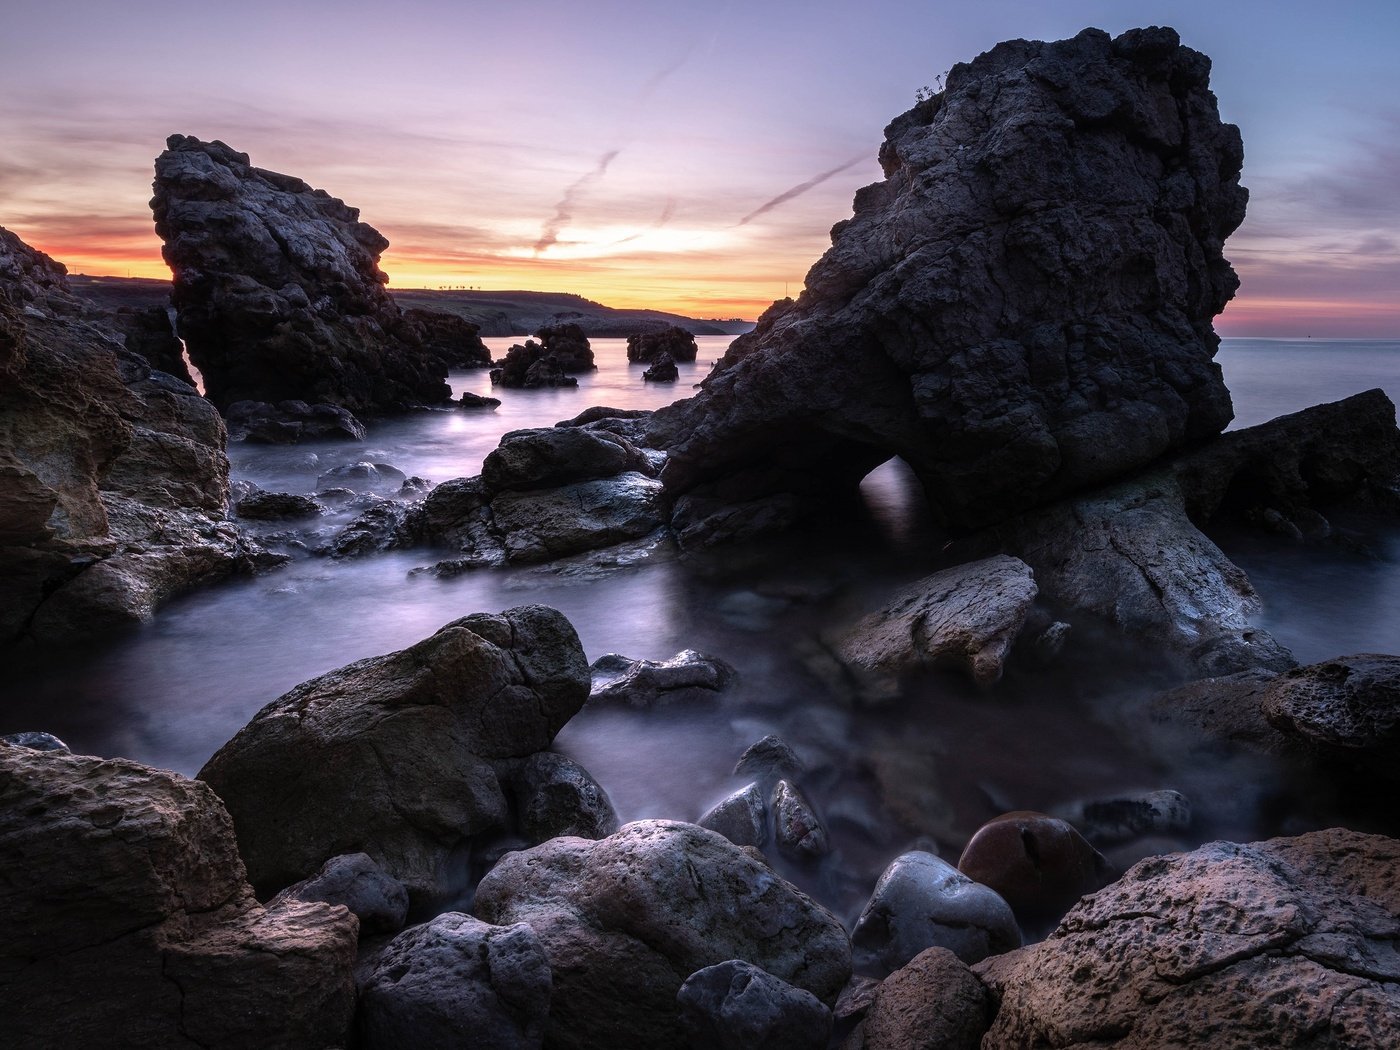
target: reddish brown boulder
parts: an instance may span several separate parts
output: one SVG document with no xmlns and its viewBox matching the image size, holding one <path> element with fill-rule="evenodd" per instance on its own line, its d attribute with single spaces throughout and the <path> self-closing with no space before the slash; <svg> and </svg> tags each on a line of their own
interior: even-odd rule
<svg viewBox="0 0 1400 1050">
<path fill-rule="evenodd" d="M 1111 869 L 1103 857 L 1067 821 L 1030 811 L 1015 811 L 998 817 L 982 826 L 969 841 L 956 866 L 970 878 L 995 890 L 1019 913 L 1042 916 L 1059 914 L 1081 896 L 1099 889 L 1110 877 Z"/>
</svg>

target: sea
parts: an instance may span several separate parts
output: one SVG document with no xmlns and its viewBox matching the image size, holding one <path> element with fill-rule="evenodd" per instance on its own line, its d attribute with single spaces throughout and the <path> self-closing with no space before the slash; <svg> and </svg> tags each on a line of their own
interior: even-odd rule
<svg viewBox="0 0 1400 1050">
<path fill-rule="evenodd" d="M 262 706 L 306 679 L 361 658 L 405 647 L 466 614 L 543 602 L 571 619 L 590 661 L 609 653 L 660 660 L 689 648 L 719 657 L 739 670 L 738 685 L 720 701 L 677 703 L 648 710 L 585 707 L 561 732 L 554 747 L 582 763 L 603 784 L 623 821 L 653 817 L 693 820 L 742 783 L 731 771 L 745 747 L 771 732 L 790 742 L 808 765 L 802 787 L 828 826 L 834 854 L 816 866 L 785 865 L 785 873 L 844 915 L 853 915 L 890 859 L 909 848 L 929 849 L 953 861 L 976 826 L 1007 809 L 1062 812 L 1080 802 L 1163 788 L 1182 792 L 1194 808 L 1189 832 L 1123 846 L 1109 857 L 1123 866 L 1145 853 L 1376 819 L 1337 810 L 1325 786 L 1157 724 L 1146 699 L 1180 679 L 1151 653 L 1089 627 L 1076 627 L 1059 668 L 1011 670 L 995 692 L 979 693 L 953 675 L 934 674 L 892 697 L 857 696 L 831 667 L 824 642 L 941 562 L 942 542 L 921 513 L 922 501 L 908 469 L 891 460 L 862 483 L 867 516 L 752 557 L 696 564 L 652 550 L 602 566 L 587 557 L 552 566 L 481 570 L 445 580 L 411 571 L 444 555 L 404 550 L 344 561 L 304 555 L 278 571 L 209 587 L 174 602 L 142 629 L 63 653 L 12 657 L 0 691 L 0 732 L 45 729 L 79 752 L 128 758 L 191 775 Z M 598 369 L 570 389 L 496 391 L 499 409 L 430 411 L 372 425 L 364 445 L 231 446 L 232 476 L 271 491 L 312 492 L 327 470 L 360 461 L 385 463 L 434 482 L 475 474 L 504 431 L 564 421 L 590 405 L 650 409 L 690 394 L 731 337 L 699 337 L 700 355 L 672 385 L 644 383 L 620 339 L 593 340 Z M 1236 531 L 1214 537 L 1251 578 L 1263 600 L 1258 621 L 1305 663 L 1354 652 L 1400 652 L 1400 526 L 1359 517 L 1338 523 L 1345 543 L 1303 545 L 1278 537 Z M 1378 386 L 1400 401 L 1400 341 L 1224 339 L 1218 355 L 1241 427 Z M 452 373 L 454 392 L 492 393 L 484 371 Z M 513 339 L 486 342 L 500 356 Z"/>
</svg>

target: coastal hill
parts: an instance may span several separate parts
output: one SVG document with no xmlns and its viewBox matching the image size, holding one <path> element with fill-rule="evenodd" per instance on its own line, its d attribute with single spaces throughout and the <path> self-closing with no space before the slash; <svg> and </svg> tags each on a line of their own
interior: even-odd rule
<svg viewBox="0 0 1400 1050">
<path fill-rule="evenodd" d="M 625 337 L 632 334 L 677 325 L 697 335 L 739 335 L 753 329 L 753 322 L 739 319 L 698 319 L 661 311 L 641 309 L 615 309 L 567 292 L 404 289 L 390 291 L 402 308 L 420 307 L 454 313 L 479 326 L 481 335 L 489 337 L 531 334 L 547 324 L 568 320 L 578 324 L 590 338 Z M 170 282 L 157 279 L 73 275 L 68 279 L 74 291 L 110 309 L 169 304 Z"/>
</svg>

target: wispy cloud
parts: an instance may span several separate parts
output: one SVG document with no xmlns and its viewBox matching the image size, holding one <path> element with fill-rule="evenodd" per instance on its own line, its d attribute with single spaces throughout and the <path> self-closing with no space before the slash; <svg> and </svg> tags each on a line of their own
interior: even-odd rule
<svg viewBox="0 0 1400 1050">
<path fill-rule="evenodd" d="M 859 163 L 865 159 L 866 153 L 862 152 L 840 165 L 817 175 L 787 190 L 764 203 L 739 220 L 736 226 L 744 226 L 764 214 L 800 196 Z"/>
<path fill-rule="evenodd" d="M 557 204 L 554 215 L 543 224 L 541 234 L 534 247 L 534 251 L 537 256 L 550 246 L 557 242 L 559 233 L 572 219 L 574 210 L 581 195 L 591 184 L 601 179 L 614 159 L 618 156 L 620 150 L 613 149 L 602 154 L 594 168 L 570 184 Z"/>
</svg>

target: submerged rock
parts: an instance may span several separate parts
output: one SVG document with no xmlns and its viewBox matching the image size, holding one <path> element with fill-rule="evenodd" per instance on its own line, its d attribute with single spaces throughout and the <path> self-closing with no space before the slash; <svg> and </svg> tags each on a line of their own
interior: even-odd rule
<svg viewBox="0 0 1400 1050">
<path fill-rule="evenodd" d="M 329 403 L 356 413 L 394 412 L 447 401 L 446 361 L 423 347 L 424 328 L 407 320 L 384 286 L 388 280 L 377 264 L 388 243 L 373 227 L 359 221 L 359 211 L 293 177 L 253 167 L 248 157 L 220 142 L 173 134 L 156 162 L 152 208 L 164 258 L 173 273 L 173 297 L 180 332 L 193 362 L 203 375 L 207 395 L 223 409 L 238 401 Z"/>
<path fill-rule="evenodd" d="M 1032 570 L 1017 558 L 1003 555 L 940 571 L 910 586 L 884 609 L 864 619 L 836 643 L 837 654 L 846 664 L 868 674 L 897 676 L 923 666 L 953 666 L 966 672 L 980 687 L 989 688 L 1000 680 L 1006 660 L 1038 593 Z"/>
<path fill-rule="evenodd" d="M 1025 1046 L 1157 1047 L 1207 1045 L 1228 1049 L 1280 1045 L 1388 1046 L 1400 1041 L 1400 965 L 1393 946 L 1400 935 L 1400 841 L 1335 829 L 1245 845 L 1215 841 L 1190 853 L 1142 860 L 1112 885 L 1079 903 L 1044 942 L 980 963 L 974 970 L 1000 1000 L 995 1019 L 982 1044 L 986 1050 Z"/>
<path fill-rule="evenodd" d="M 1179 792 L 1168 789 L 1079 802 L 1057 813 L 1076 827 L 1088 841 L 1097 846 L 1123 842 L 1146 836 L 1179 834 L 1188 830 L 1192 819 L 1191 803 Z"/>
<path fill-rule="evenodd" d="M 501 403 L 499 399 L 470 392 L 463 392 L 458 401 L 458 407 L 465 409 L 486 409 L 493 410 L 499 407 Z"/>
<path fill-rule="evenodd" d="M 850 975 L 849 941 L 835 917 L 779 877 L 755 855 L 700 827 L 669 821 L 639 821 L 598 842 L 564 837 L 503 857 L 478 887 L 473 912 L 490 923 L 527 922 L 540 938 L 551 965 L 554 984 L 546 1043 L 561 1050 L 605 1045 L 662 1050 L 684 1045 L 685 1035 L 677 1017 L 676 998 L 685 975 L 731 959 L 744 960 L 826 1002 L 832 1002 Z"/>
<path fill-rule="evenodd" d="M 314 498 L 297 494 L 264 491 L 258 490 L 239 499 L 234 506 L 235 513 L 241 518 L 259 520 L 283 520 L 316 517 L 322 512 L 322 507 Z"/>
<path fill-rule="evenodd" d="M 1223 241 L 1244 218 L 1247 193 L 1238 183 L 1243 150 L 1237 128 L 1220 122 L 1208 81 L 1209 60 L 1162 27 L 1109 36 L 1095 29 L 1058 42 L 1010 41 L 953 68 L 942 91 L 891 122 L 879 154 L 886 180 L 857 192 L 852 217 L 833 228 L 832 247 L 809 271 L 800 300 L 774 303 L 751 333 L 736 340 L 697 396 L 656 412 L 650 429 L 670 455 L 664 478 L 670 491 L 710 505 L 703 517 L 730 513 L 740 503 L 786 499 L 794 517 L 824 512 L 877 464 L 899 455 L 920 479 L 935 517 L 955 528 L 974 528 L 1141 467 L 1167 452 L 1217 434 L 1231 419 L 1230 401 L 1213 357 L 1218 341 L 1210 326 L 1239 284 L 1222 253 Z M 696 521 L 690 535 L 697 543 L 723 534 Z"/>
<path fill-rule="evenodd" d="M 618 654 L 609 654 L 598 659 L 590 668 L 591 680 L 590 704 L 620 704 L 644 709 L 675 702 L 691 702 L 713 699 L 730 687 L 737 678 L 736 670 L 720 658 L 687 649 L 664 661 L 631 660 Z"/>
<path fill-rule="evenodd" d="M 521 758 L 544 749 L 587 698 L 587 667 L 576 635 L 564 616 L 543 606 L 525 606 L 496 615 L 475 614 L 450 623 L 430 637 L 402 651 L 362 660 L 302 684 L 267 706 L 212 757 L 198 775 L 218 792 L 233 816 L 250 879 L 261 892 L 270 892 L 315 872 L 326 859 L 343 853 L 366 852 L 418 900 L 431 900 L 458 890 L 459 870 L 474 839 L 508 826 L 507 801 L 493 760 Z"/>
<path fill-rule="evenodd" d="M 229 816 L 212 791 L 199 782 L 124 760 L 107 760 L 0 744 L 0 955 L 0 999 L 11 1006 L 4 1020 L 6 1044 L 17 1046 L 111 1046 L 298 1047 L 340 1042 L 347 1037 L 354 1001 L 355 919 L 342 908 L 291 901 L 259 906 L 245 878 Z"/>
</svg>

